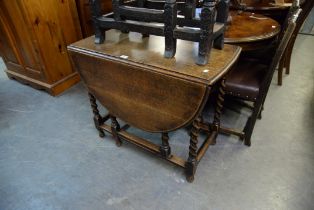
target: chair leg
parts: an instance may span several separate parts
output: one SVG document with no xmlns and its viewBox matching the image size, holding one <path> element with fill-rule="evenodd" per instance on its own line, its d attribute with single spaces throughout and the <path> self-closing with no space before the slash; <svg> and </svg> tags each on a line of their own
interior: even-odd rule
<svg viewBox="0 0 314 210">
<path fill-rule="evenodd" d="M 293 48 L 297 35 L 298 34 L 294 34 L 290 41 L 288 46 L 286 50 L 285 57 L 285 61 L 284 66 L 286 70 L 285 73 L 288 74 L 290 73 L 291 56 L 292 54 Z"/>
<path fill-rule="evenodd" d="M 288 53 L 287 57 L 285 59 L 285 67 L 286 71 L 285 72 L 287 75 L 290 74 L 290 70 L 291 56 L 291 52 L 292 54 L 291 50 L 290 53 Z"/>
<path fill-rule="evenodd" d="M 201 32 L 199 43 L 198 58 L 197 56 L 196 64 L 201 65 L 206 65 L 208 62 L 209 57 L 213 42 L 212 37 L 214 24 L 215 22 L 215 5 L 214 0 L 204 1 L 200 16 L 201 21 L 200 22 L 200 30 L 201 28 L 200 34 Z"/>
<path fill-rule="evenodd" d="M 252 114 L 248 119 L 248 120 L 243 131 L 245 135 L 244 136 L 244 144 L 247 146 L 251 146 L 251 138 L 254 128 L 257 118 L 261 111 L 263 106 L 263 103 L 258 101 L 257 100 L 254 104 L 254 108 L 253 109 Z"/>
<path fill-rule="evenodd" d="M 116 144 L 119 148 L 122 144 L 122 142 L 120 138 L 117 133 L 118 132 L 120 131 L 120 126 L 116 118 L 117 117 L 115 117 L 111 115 L 110 114 L 111 124 L 111 128 L 112 134 L 116 142 Z"/>
<path fill-rule="evenodd" d="M 166 158 L 170 158 L 171 156 L 171 149 L 169 143 L 169 138 L 168 133 L 162 133 L 162 145 L 160 147 L 160 152 L 162 156 L 162 157 Z"/>
<path fill-rule="evenodd" d="M 176 52 L 176 40 L 174 37 L 174 31 L 176 20 L 176 15 L 173 14 L 177 14 L 177 6 L 175 2 L 176 1 L 171 1 L 169 0 L 165 2 L 165 19 L 166 17 L 164 33 L 165 39 L 165 46 L 164 57 L 167 58 L 173 58 Z"/>
<path fill-rule="evenodd" d="M 244 142 L 245 145 L 247 146 L 251 146 L 251 141 L 252 129 L 251 121 L 251 117 L 249 117 L 247 122 L 243 131 L 245 135 L 243 136 L 245 137 L 241 138 Z M 250 130 L 251 132 L 249 132 Z"/>
<path fill-rule="evenodd" d="M 285 67 L 286 60 L 285 56 L 283 56 L 279 63 L 278 70 L 278 81 L 277 83 L 280 87 L 282 84 L 282 79 L 283 71 Z M 286 54 L 285 52 L 284 55 Z"/>
<path fill-rule="evenodd" d="M 101 14 L 100 5 L 100 0 L 91 0 L 90 2 L 91 6 L 91 10 L 93 23 L 94 27 L 95 35 L 95 41 L 94 39 L 95 44 L 100 44 L 104 42 L 105 38 L 105 32 L 103 31 L 102 30 L 96 22 L 96 19 L 103 14 Z"/>
<path fill-rule="evenodd" d="M 262 119 L 262 112 L 264 109 L 264 105 L 262 105 L 261 109 L 258 115 L 258 119 Z"/>
</svg>

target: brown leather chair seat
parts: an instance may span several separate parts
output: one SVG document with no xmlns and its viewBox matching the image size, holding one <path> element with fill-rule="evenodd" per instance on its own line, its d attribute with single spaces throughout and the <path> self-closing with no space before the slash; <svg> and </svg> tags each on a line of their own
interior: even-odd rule
<svg viewBox="0 0 314 210">
<path fill-rule="evenodd" d="M 254 60 L 248 60 L 250 61 L 240 62 L 235 71 L 233 71 L 227 76 L 225 84 L 226 84 L 226 88 L 225 89 L 227 94 L 242 98 L 248 100 L 255 101 L 259 93 L 259 89 L 263 80 L 267 70 L 267 66 L 263 64 L 261 64 Z"/>
<path fill-rule="evenodd" d="M 272 79 L 274 73 L 279 62 L 288 46 L 297 25 L 298 18 L 302 10 L 297 3 L 298 0 L 293 0 L 295 1 L 287 19 L 287 24 L 284 25 L 283 33 L 278 42 L 275 49 L 275 53 L 270 64 L 266 64 L 260 61 L 270 54 L 268 52 L 259 59 L 245 58 L 239 59 L 238 64 L 230 74 L 226 76 L 225 85 L 226 95 L 233 96 L 231 98 L 244 100 L 244 102 L 253 102 L 252 112 L 246 123 L 246 124 L 242 131 L 237 129 L 220 126 L 219 130 L 225 133 L 238 135 L 243 140 L 245 145 L 250 146 L 251 144 L 251 139 L 256 121 L 261 115 L 266 98 Z M 243 104 L 247 105 L 249 104 L 245 103 Z"/>
</svg>

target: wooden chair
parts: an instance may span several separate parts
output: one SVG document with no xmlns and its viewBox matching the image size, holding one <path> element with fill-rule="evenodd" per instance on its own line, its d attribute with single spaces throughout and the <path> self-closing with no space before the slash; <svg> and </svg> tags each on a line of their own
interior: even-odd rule
<svg viewBox="0 0 314 210">
<path fill-rule="evenodd" d="M 300 29 L 311 11 L 314 5 L 314 1 L 312 0 L 305 0 L 301 6 L 302 11 L 301 12 L 299 17 L 296 23 L 296 27 L 294 33 L 293 31 L 292 37 L 285 51 L 284 55 L 279 64 L 278 73 L 278 85 L 282 86 L 282 77 L 284 69 L 285 69 L 285 73 L 288 74 L 290 73 L 290 70 L 291 56 L 296 38 Z"/>
<path fill-rule="evenodd" d="M 221 127 L 219 132 L 238 135 L 241 139 L 245 139 L 244 140 L 245 145 L 250 146 L 251 144 L 251 137 L 255 124 L 255 123 L 263 108 L 263 105 L 269 89 L 274 72 L 281 58 L 284 53 L 289 42 L 290 41 L 296 27 L 296 22 L 301 11 L 301 9 L 297 9 L 294 13 L 290 14 L 289 20 L 284 31 L 283 37 L 276 47 L 276 51 L 271 63 L 268 65 L 261 63 L 257 60 L 244 60 L 240 61 L 233 71 L 227 76 L 225 84 L 225 93 L 230 96 L 234 99 L 239 99 L 243 101 L 253 102 L 252 113 L 248 119 L 244 128 L 243 131 L 240 131 L 233 129 Z"/>
<path fill-rule="evenodd" d="M 208 63 L 209 56 L 212 46 L 221 49 L 223 49 L 225 24 L 227 20 L 229 8 L 229 0 L 221 0 L 216 6 L 216 0 L 205 0 L 203 4 L 202 10 L 199 18 L 194 17 L 194 10 L 189 2 L 195 2 L 193 1 L 187 1 L 183 18 L 177 16 L 177 5 L 181 5 L 176 2 L 176 0 L 166 0 L 163 4 L 163 10 L 153 9 L 141 7 L 141 6 L 154 7 L 158 6 L 149 6 L 149 0 L 137 0 L 137 6 L 125 5 L 123 0 L 113 0 L 113 18 L 104 17 L 100 12 L 100 0 L 91 0 L 91 6 L 95 31 L 95 43 L 99 44 L 103 42 L 105 37 L 104 29 L 117 29 L 125 32 L 128 31 L 138 32 L 147 35 L 151 34 L 165 37 L 165 46 L 164 57 L 169 58 L 175 57 L 176 49 L 176 39 L 178 39 L 199 42 L 198 55 L 196 62 L 199 65 L 204 65 Z"/>
</svg>

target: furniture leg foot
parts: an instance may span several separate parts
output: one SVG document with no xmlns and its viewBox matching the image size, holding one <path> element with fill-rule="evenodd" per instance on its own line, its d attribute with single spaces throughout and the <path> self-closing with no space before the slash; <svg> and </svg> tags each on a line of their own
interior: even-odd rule
<svg viewBox="0 0 314 210">
<path fill-rule="evenodd" d="M 282 77 L 283 69 L 284 68 L 279 67 L 278 72 L 278 82 L 277 82 L 279 86 L 282 86 L 282 79 L 283 75 Z"/>
<path fill-rule="evenodd" d="M 264 109 L 264 107 L 262 106 L 260 111 L 258 115 L 258 119 L 262 119 L 262 112 Z"/>
<path fill-rule="evenodd" d="M 186 178 L 187 182 L 192 183 L 194 180 L 194 173 L 196 172 L 191 172 L 193 171 L 189 172 L 186 172 Z M 192 168 L 191 170 L 193 170 Z"/>
<path fill-rule="evenodd" d="M 103 43 L 105 38 L 103 34 L 101 33 L 103 32 L 98 32 L 96 33 L 95 34 L 95 38 L 94 43 L 97 44 L 102 44 Z"/>
<path fill-rule="evenodd" d="M 104 138 L 105 136 L 105 134 L 103 130 L 99 130 L 99 137 Z"/>
<path fill-rule="evenodd" d="M 251 146 L 251 137 L 252 131 L 249 131 L 253 129 L 249 127 L 251 127 L 252 116 L 251 118 L 250 116 L 247 122 L 243 131 L 244 133 L 244 137 L 243 135 L 242 139 L 244 143 L 244 145 L 249 146 Z"/>
<path fill-rule="evenodd" d="M 197 166 L 196 159 L 192 159 L 189 157 L 188 161 L 187 161 L 185 166 L 186 180 L 191 183 L 192 182 L 194 181 L 194 177 Z"/>
<path fill-rule="evenodd" d="M 246 136 L 245 138 L 244 136 L 244 145 L 248 146 L 249 148 L 251 145 L 251 138 Z"/>
<path fill-rule="evenodd" d="M 261 111 L 258 116 L 258 119 L 262 119 L 262 116 Z"/>
<path fill-rule="evenodd" d="M 164 53 L 164 57 L 166 58 L 170 58 L 174 57 L 175 53 L 175 50 L 173 49 L 166 49 Z"/>
<path fill-rule="evenodd" d="M 186 180 L 190 183 L 192 183 L 194 180 L 194 176 L 189 176 L 191 177 L 186 177 Z"/>
<path fill-rule="evenodd" d="M 115 143 L 117 147 L 121 147 L 122 146 L 122 142 L 120 138 L 118 136 L 118 140 L 117 138 Z"/>
<path fill-rule="evenodd" d="M 208 55 L 201 55 L 199 54 L 197 58 L 196 63 L 198 65 L 206 65 L 208 62 L 208 58 L 209 60 Z"/>
<path fill-rule="evenodd" d="M 215 39 L 213 44 L 214 48 L 219 49 L 223 49 L 224 45 L 224 35 L 223 34 L 221 35 Z"/>
</svg>

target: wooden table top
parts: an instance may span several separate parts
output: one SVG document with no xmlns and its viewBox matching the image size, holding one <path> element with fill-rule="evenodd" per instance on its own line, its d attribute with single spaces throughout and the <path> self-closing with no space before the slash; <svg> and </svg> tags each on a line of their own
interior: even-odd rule
<svg viewBox="0 0 314 210">
<path fill-rule="evenodd" d="M 194 59 L 198 52 L 198 43 L 189 41 L 177 40 L 177 52 L 174 58 L 170 59 L 164 58 L 164 37 L 152 36 L 142 38 L 141 34 L 132 32 L 125 34 L 115 30 L 108 30 L 106 34 L 106 38 L 104 44 L 94 44 L 94 36 L 79 41 L 67 47 L 75 68 L 79 73 L 89 92 L 93 94 L 102 105 L 112 114 L 132 126 L 151 132 L 168 132 L 188 125 L 200 114 L 214 83 L 223 77 L 237 60 L 241 51 L 240 47 L 232 45 L 225 45 L 223 50 L 212 49 L 209 63 L 204 66 L 197 66 Z"/>
<path fill-rule="evenodd" d="M 249 12 L 243 12 L 231 11 L 230 13 L 232 18 L 231 23 L 227 28 L 225 32 L 225 43 L 235 44 L 236 43 L 242 43 L 255 42 L 269 39 L 277 35 L 280 31 L 280 24 L 276 21 L 268 17 L 262 15 Z"/>
<path fill-rule="evenodd" d="M 206 66 L 199 66 L 194 63 L 198 52 L 198 44 L 194 42 L 181 40 L 177 40 L 177 51 L 174 58 L 170 59 L 164 58 L 164 37 L 153 36 L 153 35 L 143 38 L 141 34 L 132 32 L 128 34 L 124 34 L 117 30 L 110 30 L 106 32 L 106 41 L 102 44 L 94 44 L 94 36 L 81 40 L 67 47 L 72 51 L 87 53 L 93 52 L 96 57 L 104 57 L 107 59 L 123 61 L 137 65 L 148 65 L 155 70 L 154 71 L 187 80 L 197 82 L 208 85 L 212 85 L 223 76 L 236 61 L 241 51 L 240 47 L 232 45 L 225 45 L 223 50 L 213 49 L 211 51 L 209 62 Z"/>
</svg>

